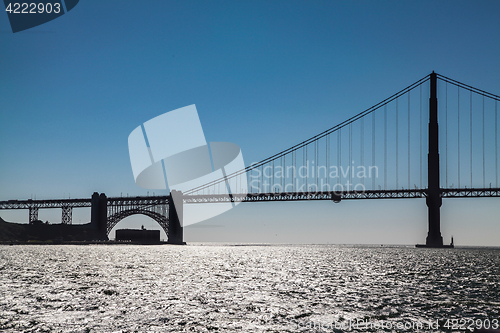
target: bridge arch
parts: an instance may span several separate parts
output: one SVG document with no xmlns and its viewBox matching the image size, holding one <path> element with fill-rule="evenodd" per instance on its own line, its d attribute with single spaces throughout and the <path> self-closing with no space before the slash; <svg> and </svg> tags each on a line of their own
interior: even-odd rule
<svg viewBox="0 0 500 333">
<path fill-rule="evenodd" d="M 165 216 L 158 213 L 143 209 L 139 209 L 135 208 L 137 209 L 132 209 L 120 211 L 112 215 L 107 218 L 107 235 L 109 235 L 111 231 L 120 221 L 129 216 L 139 214 L 145 215 L 152 218 L 154 220 L 160 225 L 167 235 L 169 235 L 168 231 L 169 227 L 168 218 Z"/>
</svg>

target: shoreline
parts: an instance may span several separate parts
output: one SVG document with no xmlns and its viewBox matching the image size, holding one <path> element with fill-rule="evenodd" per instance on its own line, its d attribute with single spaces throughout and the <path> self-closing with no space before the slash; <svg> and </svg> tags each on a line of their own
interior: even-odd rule
<svg viewBox="0 0 500 333">
<path fill-rule="evenodd" d="M 180 244 L 176 244 L 163 241 L 150 243 L 146 242 L 118 241 L 101 241 L 97 240 L 95 241 L 0 241 L 0 245 L 7 245 L 11 246 L 18 245 L 186 245 L 186 243 Z"/>
</svg>

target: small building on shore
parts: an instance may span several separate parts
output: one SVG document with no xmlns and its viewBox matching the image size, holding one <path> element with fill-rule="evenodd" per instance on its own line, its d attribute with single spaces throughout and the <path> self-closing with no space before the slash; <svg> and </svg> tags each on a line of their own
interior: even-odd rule
<svg viewBox="0 0 500 333">
<path fill-rule="evenodd" d="M 127 241 L 135 243 L 146 244 L 160 244 L 160 230 L 147 230 L 143 227 L 142 229 L 120 229 L 116 230 L 116 238 L 115 236 L 116 241 Z"/>
</svg>

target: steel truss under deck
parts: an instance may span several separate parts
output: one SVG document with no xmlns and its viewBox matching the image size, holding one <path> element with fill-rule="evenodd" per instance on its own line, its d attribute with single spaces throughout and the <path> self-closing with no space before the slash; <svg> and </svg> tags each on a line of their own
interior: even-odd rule
<svg viewBox="0 0 500 333">
<path fill-rule="evenodd" d="M 402 189 L 400 190 L 377 190 L 355 191 L 350 191 L 306 192 L 263 193 L 236 194 L 232 195 L 220 195 L 216 194 L 206 195 L 184 195 L 184 204 L 199 203 L 236 202 L 258 202 L 283 201 L 329 200 L 336 201 L 358 199 L 389 199 L 412 198 L 427 198 L 427 189 Z M 486 189 L 480 188 L 441 189 L 441 197 L 445 198 L 476 197 L 500 197 L 500 188 L 490 188 Z"/>
</svg>

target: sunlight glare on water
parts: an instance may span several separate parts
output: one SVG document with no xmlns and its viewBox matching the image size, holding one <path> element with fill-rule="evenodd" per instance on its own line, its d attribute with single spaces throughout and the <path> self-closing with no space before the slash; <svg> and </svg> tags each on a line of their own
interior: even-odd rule
<svg viewBox="0 0 500 333">
<path fill-rule="evenodd" d="M 41 245 L 0 246 L 0 332 L 174 332 L 183 331 L 256 332 L 265 331 L 288 332 L 312 332 L 311 323 L 344 323 L 354 320 L 397 322 L 424 322 L 457 318 L 491 319 L 500 318 L 500 248 L 418 249 L 408 247 L 280 245 L 262 246 L 208 245 L 198 244 L 185 246 L 139 246 L 127 245 L 103 246 Z M 322 331 L 337 332 L 350 331 L 326 327 Z M 382 331 L 386 329 L 367 328 L 363 331 Z"/>
</svg>

